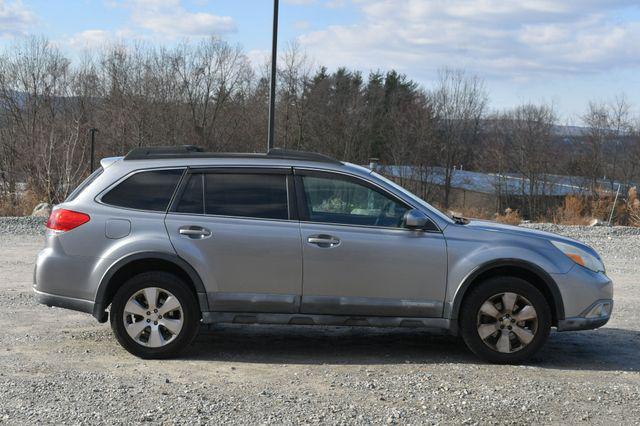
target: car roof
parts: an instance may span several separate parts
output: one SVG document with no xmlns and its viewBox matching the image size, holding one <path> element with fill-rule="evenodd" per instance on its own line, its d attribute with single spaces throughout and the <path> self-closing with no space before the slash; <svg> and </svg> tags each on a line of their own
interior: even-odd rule
<svg viewBox="0 0 640 426">
<path fill-rule="evenodd" d="M 343 163 L 334 158 L 322 154 L 300 151 L 277 149 L 271 149 L 265 153 L 221 153 L 205 152 L 202 148 L 191 145 L 182 145 L 184 146 L 166 147 L 149 147 L 137 148 L 129 152 L 124 158 L 125 161 L 160 159 L 176 159 L 187 158 L 191 159 L 202 158 L 213 159 L 211 158 L 235 159 L 240 158 L 263 159 L 273 159 L 296 160 L 337 164 Z"/>
<path fill-rule="evenodd" d="M 343 162 L 326 155 L 301 151 L 274 149 L 270 150 L 266 153 L 220 153 L 206 152 L 199 147 L 187 145 L 172 147 L 154 147 L 136 148 L 123 157 L 112 157 L 103 159 L 100 164 L 105 168 L 117 163 L 119 170 L 131 171 L 143 169 L 181 167 L 264 167 L 291 167 L 321 169 L 331 171 L 343 171 L 362 176 L 369 175 L 372 171 L 354 164 Z"/>
</svg>

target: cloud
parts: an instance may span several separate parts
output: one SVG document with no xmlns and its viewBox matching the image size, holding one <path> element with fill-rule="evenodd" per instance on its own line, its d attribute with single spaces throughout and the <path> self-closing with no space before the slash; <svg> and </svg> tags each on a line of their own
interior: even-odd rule
<svg viewBox="0 0 640 426">
<path fill-rule="evenodd" d="M 29 31 L 31 26 L 35 24 L 36 20 L 35 15 L 18 0 L 14 1 L 10 1 L 0 0 L 0 38 L 10 38 L 27 34 Z"/>
<path fill-rule="evenodd" d="M 305 20 L 299 20 L 294 22 L 294 28 L 298 30 L 307 30 L 311 28 L 311 24 L 309 21 Z"/>
<path fill-rule="evenodd" d="M 77 51 L 89 49 L 89 50 L 103 47 L 119 41 L 130 39 L 143 39 L 139 35 L 133 34 L 129 29 L 122 29 L 115 31 L 110 31 L 99 29 L 90 29 L 75 34 L 66 41 L 69 47 Z"/>
<path fill-rule="evenodd" d="M 318 60 L 331 66 L 346 65 L 361 68 L 395 68 L 423 78 L 442 66 L 464 67 L 485 76 L 519 78 L 525 76 L 597 72 L 616 67 L 640 67 L 640 7 L 636 0 L 524 0 L 513 1 L 495 0 L 350 0 L 361 12 L 362 18 L 353 24 L 334 26 L 302 35 L 299 41 Z M 617 18 L 621 15 L 627 18 L 623 21 Z"/>
<path fill-rule="evenodd" d="M 285 0 L 284 2 L 288 4 L 297 5 L 309 5 L 316 4 L 317 2 L 317 0 Z"/>
<path fill-rule="evenodd" d="M 228 16 L 220 16 L 212 13 L 187 11 L 180 0 L 125 0 L 121 5 L 131 10 L 131 20 L 134 26 L 140 29 L 149 31 L 155 35 L 170 39 L 181 37 L 201 37 L 234 32 L 238 29 L 233 19 Z"/>
<path fill-rule="evenodd" d="M 322 4 L 324 7 L 331 8 L 336 8 L 343 7 L 346 3 L 347 0 L 284 0 L 284 3 L 296 6 L 306 6 Z"/>
</svg>

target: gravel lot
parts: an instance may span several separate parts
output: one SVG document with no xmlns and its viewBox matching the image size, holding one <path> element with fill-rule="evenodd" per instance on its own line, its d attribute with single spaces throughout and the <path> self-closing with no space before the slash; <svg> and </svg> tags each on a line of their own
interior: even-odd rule
<svg viewBox="0 0 640 426">
<path fill-rule="evenodd" d="M 239 423 L 243 424 L 284 423 L 521 424 L 534 423 L 571 424 L 588 422 L 598 424 L 640 424 L 640 291 L 636 277 L 640 269 L 640 230 L 625 228 L 593 228 L 529 225 L 579 238 L 599 250 L 616 285 L 616 304 L 613 320 L 604 328 L 593 332 L 553 333 L 545 349 L 527 366 L 493 366 L 480 363 L 457 338 L 432 336 L 420 331 L 290 327 L 238 326 L 215 327 L 203 331 L 183 359 L 168 361 L 144 361 L 134 358 L 118 346 L 107 325 L 100 325 L 89 315 L 36 305 L 30 293 L 34 258 L 42 243 L 42 219 L 0 219 L 0 423 L 12 424 L 145 423 Z"/>
</svg>

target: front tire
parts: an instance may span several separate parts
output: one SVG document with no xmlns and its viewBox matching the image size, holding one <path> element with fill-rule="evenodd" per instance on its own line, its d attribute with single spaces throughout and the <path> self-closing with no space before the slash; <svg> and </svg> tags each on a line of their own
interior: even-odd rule
<svg viewBox="0 0 640 426">
<path fill-rule="evenodd" d="M 545 343 L 549 335 L 552 321 L 550 308 L 545 298 L 539 290 L 527 281 L 516 277 L 492 277 L 475 286 L 464 299 L 460 317 L 461 334 L 465 343 L 472 352 L 485 361 L 503 364 L 519 363 L 533 356 Z"/>
<path fill-rule="evenodd" d="M 161 359 L 174 357 L 191 344 L 197 334 L 201 315 L 195 296 L 186 283 L 178 277 L 167 272 L 155 271 L 136 275 L 125 282 L 116 294 L 112 302 L 110 316 L 111 326 L 117 340 L 130 353 L 143 359 Z"/>
</svg>

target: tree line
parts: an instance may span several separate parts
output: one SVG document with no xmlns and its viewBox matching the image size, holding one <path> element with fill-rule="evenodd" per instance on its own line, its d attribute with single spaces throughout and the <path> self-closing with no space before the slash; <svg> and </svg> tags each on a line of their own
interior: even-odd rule
<svg viewBox="0 0 640 426">
<path fill-rule="evenodd" d="M 18 183 L 23 181 L 39 201 L 60 202 L 89 172 L 89 129 L 98 128 L 97 157 L 123 155 L 134 147 L 195 144 L 212 151 L 261 152 L 266 145 L 269 86 L 268 65 L 255 70 L 242 48 L 217 38 L 181 43 L 172 47 L 144 44 L 114 44 L 72 60 L 44 37 L 31 37 L 20 40 L 0 54 L 0 197 L 5 204 L 19 205 Z M 481 79 L 462 70 L 442 69 L 433 87 L 424 87 L 395 70 L 364 73 L 343 68 L 332 71 L 316 64 L 294 43 L 283 52 L 278 73 L 276 147 L 321 152 L 352 163 L 365 164 L 375 156 L 383 164 L 410 165 L 415 173 L 427 173 L 436 167 L 444 174 L 444 183 L 437 192 L 428 182 L 418 183 L 417 191 L 428 200 L 449 208 L 453 176 L 458 168 L 519 175 L 533 188 L 544 188 L 545 177 L 552 174 L 585 176 L 595 192 L 602 179 L 629 184 L 640 181 L 640 142 L 638 127 L 629 104 L 622 95 L 607 103 L 592 102 L 585 108 L 583 131 L 569 137 L 557 133 L 558 118 L 551 104 L 524 104 L 502 112 L 489 110 L 489 95 Z M 530 217 L 543 213 L 547 206 L 537 197 L 529 197 L 525 207 Z"/>
</svg>

